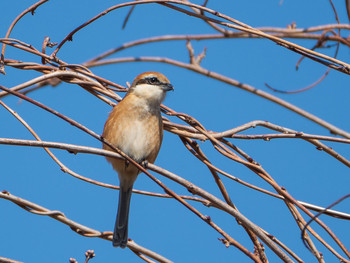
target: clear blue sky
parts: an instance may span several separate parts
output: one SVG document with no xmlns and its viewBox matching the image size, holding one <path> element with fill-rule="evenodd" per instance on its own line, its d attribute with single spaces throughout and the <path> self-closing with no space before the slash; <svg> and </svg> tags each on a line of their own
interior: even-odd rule
<svg viewBox="0 0 350 263">
<path fill-rule="evenodd" d="M 141 62 L 112 65 L 92 69 L 95 74 L 122 85 L 144 71 L 160 71 L 168 77 L 176 89 L 166 97 L 165 105 L 195 117 L 209 130 L 224 131 L 254 120 L 264 120 L 296 130 L 319 135 L 330 135 L 327 130 L 279 106 L 254 95 L 198 74 L 166 64 Z M 100 231 L 113 231 L 118 198 L 117 191 L 106 189 L 80 181 L 62 172 L 42 149 L 0 145 L 0 189 L 36 203 L 49 209 L 62 211 L 68 218 Z M 225 248 L 218 239 L 220 235 L 176 201 L 133 194 L 131 205 L 129 235 L 135 242 L 176 262 L 251 262 L 248 258 L 235 248 Z M 32 214 L 5 200 L 0 200 L 0 256 L 26 262 L 68 262 L 70 256 L 83 263 L 85 250 L 93 249 L 97 257 L 91 262 L 142 262 L 130 250 L 115 248 L 106 240 L 82 237 L 52 218 Z M 322 206 L 326 206 L 349 192 L 350 174 L 347 167 L 303 140 L 284 140 L 259 141 L 231 140 L 248 153 L 266 169 L 280 185 L 285 187 L 296 199 Z M 305 87 L 319 78 L 326 71 L 325 67 L 307 59 L 302 62 L 298 72 L 294 69 L 300 56 L 267 40 L 251 39 L 192 41 L 197 54 L 207 47 L 207 54 L 201 66 L 268 92 L 264 82 L 283 90 L 293 90 Z M 213 29 L 201 21 L 158 5 L 137 6 L 124 31 L 121 27 L 129 8 L 121 9 L 108 14 L 76 34 L 72 42 L 66 43 L 57 56 L 69 64 L 82 63 L 103 52 L 127 42 L 147 37 L 171 34 L 194 34 L 215 33 Z M 336 23 L 332 10 L 328 1 L 269 1 L 209 1 L 208 7 L 221 12 L 252 26 L 285 27 L 295 21 L 299 28 L 325 24 Z M 40 48 L 45 36 L 49 36 L 52 42 L 59 42 L 72 30 L 90 18 L 119 1 L 50 1 L 37 9 L 34 16 L 29 14 L 19 21 L 10 36 Z M 224 182 L 234 202 L 242 213 L 255 223 L 277 237 L 307 262 L 316 262 L 301 242 L 300 233 L 285 205 L 280 201 L 247 188 L 223 177 Z M 332 70 L 327 78 L 315 88 L 306 92 L 292 95 L 274 94 L 350 132 L 349 111 L 349 76 Z M 54 88 L 47 87 L 28 95 L 81 123 L 99 134 L 111 108 L 78 86 L 62 84 Z M 10 96 L 2 100 L 23 117 L 45 141 L 54 141 L 96 147 L 102 147 L 99 142 L 66 123 L 28 103 Z M 156 164 L 181 176 L 213 194 L 220 196 L 210 172 L 184 148 L 177 136 L 165 132 L 163 145 Z M 79 154 L 75 155 L 54 149 L 55 154 L 71 169 L 84 176 L 112 184 L 118 184 L 117 175 L 103 157 Z M 116 57 L 141 56 L 165 56 L 185 62 L 189 60 L 184 40 L 143 45 L 122 51 Z M 212 149 L 209 142 L 199 144 L 215 165 L 245 181 L 273 190 L 254 174 L 239 164 L 225 160 Z M 199 204 L 191 203 L 241 243 L 252 250 L 252 245 L 234 219 L 213 208 L 207 208 Z M 27 130 L 5 110 L 0 107 L 0 138 L 33 139 Z M 2 38 L 15 17 L 35 1 L 15 0 L 1 4 L 0 31 Z M 18 70 L 6 67 L 7 76 L 0 75 L 0 84 L 9 88 L 40 75 L 36 72 Z M 350 232 L 349 222 L 321 216 L 348 248 Z M 40 58 L 7 46 L 6 58 L 40 63 Z M 159 192 L 163 191 L 144 175 L 140 175 L 135 185 L 136 189 Z M 349 144 L 325 143 L 346 157 L 350 158 Z M 341 23 L 348 23 L 343 1 L 335 1 Z M 158 175 L 157 177 L 178 193 L 189 194 L 186 190 Z M 335 258 L 316 240 L 316 245 L 324 255 L 327 262 L 336 262 Z M 341 45 L 338 58 L 350 62 L 349 49 Z M 334 209 L 350 213 L 348 199 Z M 291 40 L 310 49 L 315 41 Z M 272 133 L 268 130 L 259 128 L 246 133 L 253 134 Z M 278 262 L 277 258 L 267 249 L 270 262 Z M 323 237 L 334 245 L 323 231 L 315 227 Z M 320 52 L 333 55 L 334 48 Z M 348 36 L 350 32 L 344 30 L 342 36 Z"/>
</svg>

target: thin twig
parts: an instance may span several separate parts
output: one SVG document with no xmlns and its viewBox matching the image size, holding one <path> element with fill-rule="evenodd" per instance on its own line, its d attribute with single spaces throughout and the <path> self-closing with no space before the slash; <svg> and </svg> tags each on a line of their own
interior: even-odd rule
<svg viewBox="0 0 350 263">
<path fill-rule="evenodd" d="M 58 213 L 49 213 L 53 211 L 29 201 L 13 195 L 8 192 L 4 191 L 0 193 L 0 198 L 2 198 L 12 202 L 22 208 L 26 208 L 27 211 L 34 213 L 38 215 L 48 216 L 68 226 L 75 232 L 83 236 L 88 237 L 98 237 L 107 240 L 112 241 L 112 232 L 101 232 L 91 228 L 87 227 L 68 218 L 64 216 L 62 212 Z M 160 255 L 137 244 L 133 241 L 128 240 L 127 246 L 131 249 L 154 259 L 160 262 L 171 263 L 171 261 Z"/>
<path fill-rule="evenodd" d="M 109 151 L 97 148 L 55 142 L 39 141 L 27 140 L 4 138 L 0 138 L 0 144 L 7 145 L 27 146 L 34 147 L 44 147 L 65 150 L 71 153 L 77 154 L 78 153 L 86 153 L 98 155 L 108 157 L 118 158 L 122 158 L 119 154 Z M 211 165 L 211 168 L 222 174 L 235 181 L 251 188 L 279 199 L 284 200 L 284 197 L 279 195 L 257 187 L 251 185 L 243 181 L 224 172 L 213 165 Z M 341 219 L 350 220 L 350 214 L 333 210 L 327 209 L 324 214 L 337 218 Z M 214 204 L 207 200 L 200 198 L 189 196 L 180 196 L 184 199 L 200 202 L 209 207 L 215 207 L 221 209 Z M 144 191 L 133 189 L 133 193 L 139 194 L 158 197 L 167 198 L 173 198 L 172 196 L 165 194 L 156 193 Z M 78 179 L 89 182 L 96 185 L 112 189 L 118 189 L 120 187 L 100 182 L 84 177 Z M 309 209 L 319 212 L 325 209 L 325 208 L 301 201 L 297 201 Z M 156 172 L 163 171 L 167 171 L 164 169 L 153 165 Z M 210 165 L 208 162 L 204 164 Z"/>
<path fill-rule="evenodd" d="M 335 126 L 308 112 L 286 101 L 264 91 L 253 87 L 249 85 L 233 79 L 212 71 L 210 71 L 202 67 L 195 66 L 168 58 L 156 57 L 144 57 L 129 57 L 109 59 L 104 60 L 95 62 L 93 64 L 89 64 L 90 67 L 94 66 L 98 66 L 118 63 L 133 62 L 156 62 L 169 64 L 180 67 L 185 68 L 198 73 L 206 76 L 223 82 L 236 87 L 239 88 L 266 99 L 292 111 L 308 119 L 329 130 L 333 134 L 342 136 L 342 137 L 350 139 L 350 133 Z"/>
<path fill-rule="evenodd" d="M 15 91 L 6 88 L 0 85 L 0 88 L 10 93 L 35 105 L 49 112 L 66 121 L 72 125 L 83 131 L 107 145 L 112 149 L 118 153 L 124 158 L 128 160 L 131 164 L 136 166 L 139 170 L 143 172 L 162 188 L 166 191 L 165 192 L 173 197 L 191 211 L 217 231 L 225 238 L 229 240 L 230 244 L 236 247 L 253 260 L 257 262 L 260 262 L 259 258 L 249 251 L 243 246 L 231 237 L 215 224 L 212 220 L 208 220 L 208 218 L 203 215 L 196 209 L 190 205 L 183 199 L 178 195 L 167 187 L 159 180 L 152 175 L 140 164 L 136 162 L 131 158 L 119 149 L 94 132 L 88 129 L 84 126 L 73 120 L 30 98 Z M 279 257 L 287 262 L 291 262 L 288 256 L 256 227 L 251 230 L 260 237 Z M 242 217 L 242 220 L 238 219 L 249 227 L 256 226 L 236 210 L 235 211 L 236 218 L 237 217 Z"/>
<path fill-rule="evenodd" d="M 32 12 L 33 15 L 34 13 L 34 11 L 41 5 L 50 0 L 42 0 L 37 2 L 25 10 L 19 15 L 16 18 L 11 24 L 5 36 L 5 38 L 7 38 L 9 37 L 12 30 L 18 21 L 25 15 L 30 12 Z M 0 61 L 0 73 L 5 74 L 4 68 L 4 64 L 5 52 L 6 44 L 4 43 L 1 50 Z"/>
<path fill-rule="evenodd" d="M 8 258 L 0 257 L 0 263 L 24 263 L 19 261 L 13 260 Z"/>
</svg>

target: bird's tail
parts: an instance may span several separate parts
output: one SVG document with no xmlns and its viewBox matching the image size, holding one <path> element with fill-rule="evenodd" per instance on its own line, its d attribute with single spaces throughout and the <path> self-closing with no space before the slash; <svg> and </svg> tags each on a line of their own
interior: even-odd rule
<svg viewBox="0 0 350 263">
<path fill-rule="evenodd" d="M 113 245 L 114 247 L 118 247 L 125 248 L 127 244 L 128 236 L 128 226 L 129 210 L 132 191 L 132 186 L 126 189 L 122 189 L 125 187 L 121 187 L 119 193 L 119 199 L 118 210 L 113 237 Z"/>
</svg>

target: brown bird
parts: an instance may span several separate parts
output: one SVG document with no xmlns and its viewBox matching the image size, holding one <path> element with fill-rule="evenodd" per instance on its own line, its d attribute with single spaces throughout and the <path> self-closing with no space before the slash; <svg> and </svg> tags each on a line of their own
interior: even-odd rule
<svg viewBox="0 0 350 263">
<path fill-rule="evenodd" d="M 103 137 L 110 143 L 118 148 L 138 163 L 145 161 L 152 163 L 155 161 L 161 146 L 163 135 L 163 126 L 160 109 L 160 106 L 165 97 L 167 91 L 174 90 L 168 79 L 163 74 L 155 72 L 145 72 L 136 77 L 124 99 L 112 110 L 104 126 Z M 118 173 L 120 184 L 118 209 L 113 238 L 113 246 L 117 247 L 126 248 L 128 237 L 128 224 L 129 210 L 133 184 L 140 172 L 138 168 L 124 160 L 106 157 Z M 111 150 L 111 148 L 104 144 L 103 148 L 107 150 Z"/>
</svg>

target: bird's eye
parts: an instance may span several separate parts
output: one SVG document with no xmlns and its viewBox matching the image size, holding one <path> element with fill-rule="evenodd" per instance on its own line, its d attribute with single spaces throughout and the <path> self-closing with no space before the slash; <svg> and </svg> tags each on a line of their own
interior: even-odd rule
<svg viewBox="0 0 350 263">
<path fill-rule="evenodd" d="M 159 84 L 160 83 L 158 79 L 159 78 L 153 77 L 149 78 L 148 79 L 149 83 L 152 84 Z"/>
</svg>

